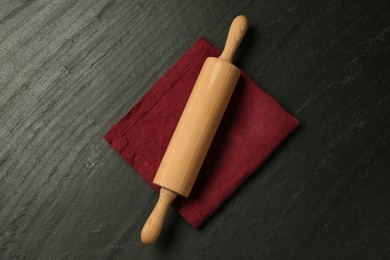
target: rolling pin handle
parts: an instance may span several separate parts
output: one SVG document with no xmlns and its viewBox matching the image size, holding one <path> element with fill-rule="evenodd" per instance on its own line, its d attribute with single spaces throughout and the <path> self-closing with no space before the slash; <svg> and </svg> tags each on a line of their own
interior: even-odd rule
<svg viewBox="0 0 390 260">
<path fill-rule="evenodd" d="M 173 200 L 176 198 L 177 194 L 165 188 L 160 188 L 160 196 L 158 201 L 154 209 L 145 224 L 142 230 L 141 235 L 141 239 L 144 244 L 150 244 L 154 243 L 157 239 L 161 231 L 169 207 Z"/>
<path fill-rule="evenodd" d="M 228 36 L 225 45 L 224 49 L 222 53 L 219 57 L 221 59 L 227 62 L 232 63 L 233 59 L 233 57 L 237 49 L 241 42 L 244 37 L 249 25 L 248 21 L 246 17 L 242 15 L 236 17 L 233 21 L 229 30 Z"/>
</svg>

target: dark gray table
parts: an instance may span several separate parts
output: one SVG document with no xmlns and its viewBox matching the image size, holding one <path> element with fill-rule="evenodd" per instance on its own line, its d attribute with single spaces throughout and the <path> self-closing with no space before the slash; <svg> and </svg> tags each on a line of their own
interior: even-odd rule
<svg viewBox="0 0 390 260">
<path fill-rule="evenodd" d="M 2 0 L 0 7 L 0 259 L 9 259 L 314 259 L 390 259 L 390 253 L 390 98 L 390 1 L 289 1 L 285 0 L 239 1 L 160 1 Z M 102 139 L 110 127 L 133 106 L 161 75 L 202 35 L 219 48 L 223 47 L 230 21 L 238 14 L 248 15 L 251 26 L 237 62 L 263 89 L 280 101 L 285 108 L 301 120 L 302 125 L 200 230 L 195 230 L 173 210 L 169 212 L 167 224 L 158 243 L 151 246 L 143 246 L 139 239 L 140 230 L 158 196 Z"/>
</svg>

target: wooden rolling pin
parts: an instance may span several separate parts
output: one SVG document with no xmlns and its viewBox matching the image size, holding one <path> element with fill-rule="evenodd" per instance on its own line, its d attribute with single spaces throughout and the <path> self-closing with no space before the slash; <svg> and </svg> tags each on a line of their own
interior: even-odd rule
<svg viewBox="0 0 390 260">
<path fill-rule="evenodd" d="M 148 244 L 153 243 L 158 237 L 162 228 L 166 214 L 171 203 L 175 199 L 177 195 L 188 197 L 199 172 L 226 108 L 240 76 L 240 70 L 232 64 L 233 57 L 235 52 L 242 40 L 248 28 L 248 22 L 245 16 L 240 15 L 234 19 L 231 25 L 223 52 L 218 58 L 212 57 L 207 58 L 204 64 L 189 98 L 162 160 L 153 182 L 161 187 L 160 192 L 160 196 L 158 202 L 144 226 L 141 233 L 141 239 L 143 243 Z"/>
</svg>

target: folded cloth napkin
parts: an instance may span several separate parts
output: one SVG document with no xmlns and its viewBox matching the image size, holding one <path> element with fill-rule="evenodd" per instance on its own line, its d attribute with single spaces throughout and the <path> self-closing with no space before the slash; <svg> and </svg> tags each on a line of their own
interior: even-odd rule
<svg viewBox="0 0 390 260">
<path fill-rule="evenodd" d="M 277 101 L 261 90 L 243 71 L 232 97 L 191 193 L 188 199 L 179 197 L 174 201 L 173 206 L 193 227 L 199 228 L 209 216 L 215 212 L 218 208 L 238 187 L 246 178 L 258 168 L 277 147 L 299 124 L 298 120 L 285 111 Z M 151 88 L 131 110 L 116 124 L 109 131 L 104 138 L 156 191 L 160 188 L 153 184 L 153 179 L 199 73 L 206 58 L 210 56 L 217 57 L 222 53 L 203 38 L 200 38 Z"/>
</svg>

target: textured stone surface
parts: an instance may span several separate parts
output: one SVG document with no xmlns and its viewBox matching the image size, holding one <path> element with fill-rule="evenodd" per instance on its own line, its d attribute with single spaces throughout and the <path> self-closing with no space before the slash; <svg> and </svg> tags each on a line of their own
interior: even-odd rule
<svg viewBox="0 0 390 260">
<path fill-rule="evenodd" d="M 388 1 L 286 1 L 203 1 L 47 0 L 2 0 L 0 7 L 0 259 L 223 259 L 253 258 L 306 259 L 369 259 L 390 258 L 389 189 L 390 143 L 390 5 Z M 251 26 L 236 63 L 288 110 L 301 119 L 302 125 L 274 154 L 199 231 L 193 229 L 171 209 L 161 239 L 154 246 L 143 246 L 139 239 L 140 230 L 158 196 L 102 139 L 104 134 L 194 42 L 201 34 L 222 49 L 231 19 L 241 13 L 248 16 Z"/>
</svg>

